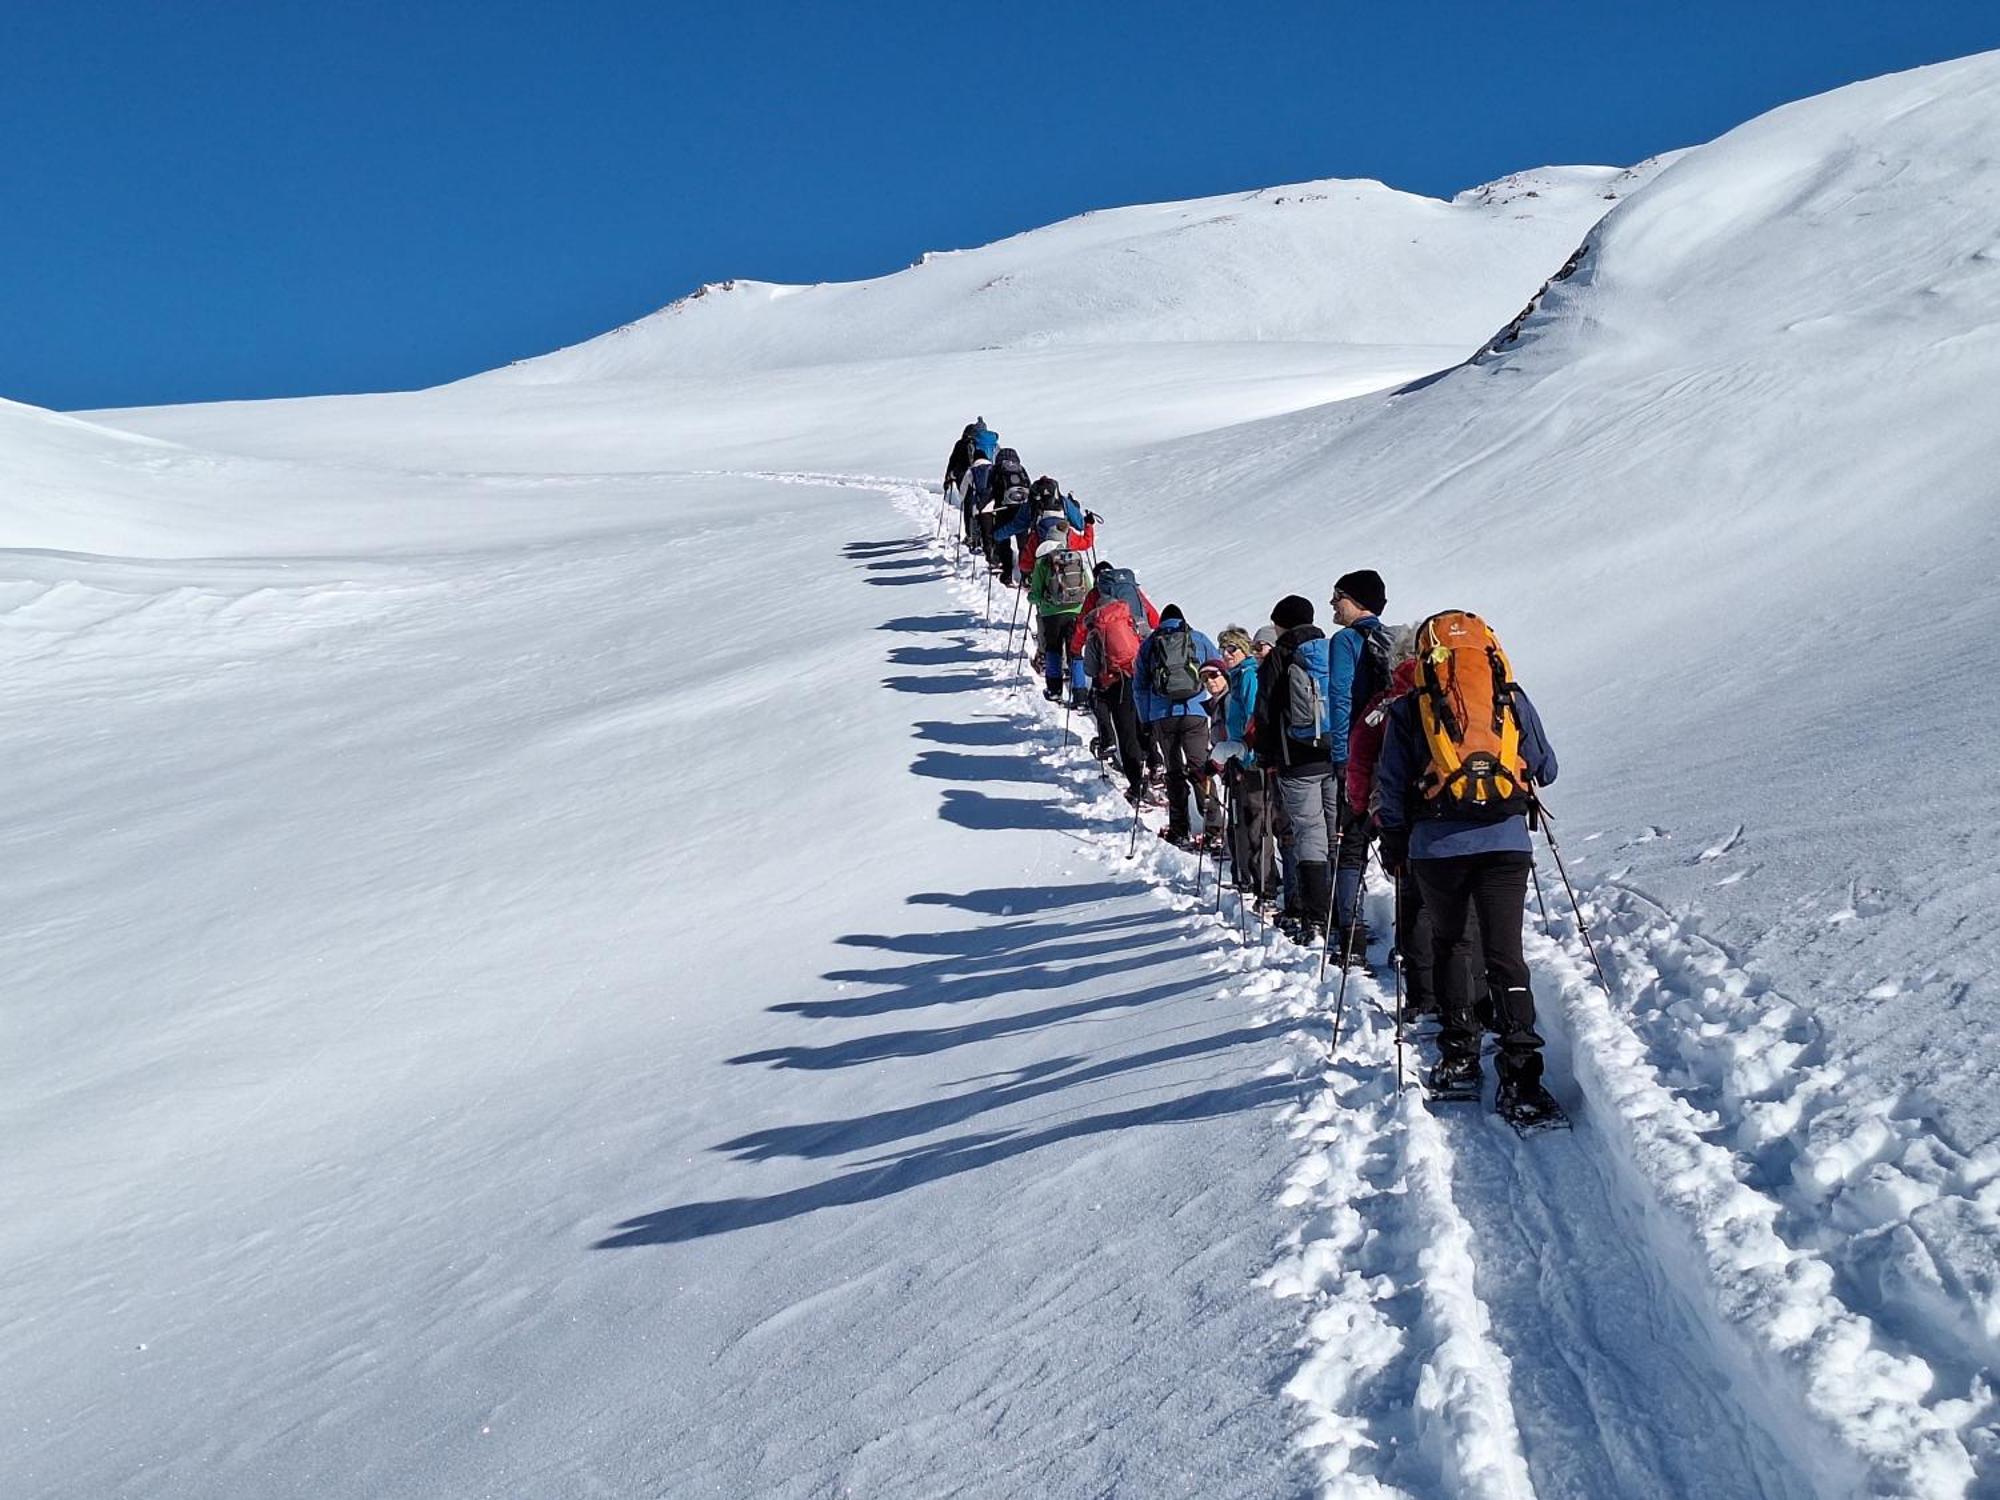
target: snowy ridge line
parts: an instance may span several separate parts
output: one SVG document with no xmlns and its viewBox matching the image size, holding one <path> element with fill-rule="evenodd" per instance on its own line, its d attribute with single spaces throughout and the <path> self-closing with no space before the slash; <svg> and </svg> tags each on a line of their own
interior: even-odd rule
<svg viewBox="0 0 2000 1500">
<path fill-rule="evenodd" d="M 1217 963 L 1243 980 L 1217 992 L 1251 999 L 1296 1024 L 1289 1034 L 1303 1066 L 1321 1075 L 1314 1097 L 1287 1110 L 1299 1152 L 1280 1202 L 1304 1212 L 1264 1282 L 1277 1296 L 1298 1298 L 1308 1307 L 1299 1367 L 1284 1388 L 1304 1417 L 1297 1441 L 1312 1458 L 1328 1495 L 1379 1498 L 1444 1493 L 1494 1500 L 1517 1500 L 1534 1494 L 1513 1413 L 1510 1363 L 1492 1337 L 1491 1319 L 1476 1290 L 1471 1229 L 1452 1196 L 1451 1153 L 1440 1126 L 1415 1097 L 1399 1098 L 1394 1085 L 1394 1030 L 1388 999 L 1372 975 L 1350 977 L 1339 1057 L 1332 1052 L 1327 991 L 1316 977 L 1318 958 L 1266 927 L 1251 941 L 1241 904 L 1228 892 L 1221 913 L 1196 913 L 1218 943 Z M 1038 755 L 1073 810 L 1104 830 L 1086 836 L 1094 857 L 1123 871 L 1139 873 L 1180 911 L 1203 905 L 1185 889 L 1197 862 L 1143 830 L 1140 853 L 1127 855 L 1131 811 L 1081 746 L 1067 743 Z M 891 491 L 939 563 L 957 567 L 955 533 L 932 543 L 938 512 L 932 492 L 902 483 Z M 1018 674 L 992 691 L 1017 717 L 1054 728 L 1064 721 Z M 973 614 L 984 606 L 985 589 L 954 573 L 956 591 Z M 1002 626 L 975 624 L 968 629 L 1000 641 Z"/>
<path fill-rule="evenodd" d="M 1618 994 L 1614 1003 L 1595 982 L 1572 918 L 1558 914 L 1531 944 L 1536 967 L 1560 985 L 1579 1070 L 1617 1123 L 1607 1134 L 1666 1216 L 1651 1227 L 1673 1248 L 1698 1260 L 1715 1310 L 1748 1346 L 1748 1353 L 1865 1464 L 1868 1493 L 1942 1497 L 1988 1492 L 2000 1473 L 2000 1412 L 1990 1374 L 2000 1333 L 2000 1150 L 1963 1156 L 1923 1125 L 1918 1101 L 1876 1094 L 1829 1062 L 1812 1018 L 1735 965 L 1725 951 L 1637 893 L 1607 882 L 1582 897 Z M 1825 1458 L 1809 1430 L 1798 1434 L 1798 1457 L 1824 1470 Z"/>
</svg>

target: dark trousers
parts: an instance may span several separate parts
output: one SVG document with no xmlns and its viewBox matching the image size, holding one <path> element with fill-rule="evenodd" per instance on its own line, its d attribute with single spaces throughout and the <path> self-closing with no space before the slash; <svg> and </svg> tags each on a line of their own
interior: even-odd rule
<svg viewBox="0 0 2000 1500">
<path fill-rule="evenodd" d="M 1406 1013 L 1442 1015 L 1441 989 L 1434 957 L 1434 925 L 1417 880 L 1407 873 L 1397 879 L 1395 944 L 1402 959 L 1407 988 Z M 1451 969 L 1463 971 L 1474 1001 L 1475 1019 L 1483 1019 L 1486 1010 L 1484 974 L 1478 953 L 1477 927 L 1469 908 L 1467 925 L 1449 940 Z"/>
<path fill-rule="evenodd" d="M 1048 614 L 1039 617 L 1040 638 L 1043 656 L 1043 672 L 1049 687 L 1060 689 L 1068 682 L 1069 650 L 1070 635 L 1075 624 L 1075 615 Z"/>
<path fill-rule="evenodd" d="M 1335 854 L 1335 905 L 1337 929 L 1344 943 L 1349 933 L 1359 934 L 1363 927 L 1361 912 L 1365 869 L 1374 830 L 1372 817 L 1366 813 L 1357 814 L 1343 800 Z"/>
<path fill-rule="evenodd" d="M 1228 794 L 1230 853 L 1236 889 L 1258 897 L 1266 894 L 1274 882 L 1275 860 L 1269 845 L 1270 835 L 1269 800 L 1263 770 L 1232 761 L 1225 772 L 1225 784 Z"/>
<path fill-rule="evenodd" d="M 1432 970 L 1444 1014 L 1438 1043 L 1445 1058 L 1479 1058 L 1481 1030 L 1475 1013 L 1471 966 L 1452 963 L 1453 942 L 1465 932 L 1469 916 L 1478 920 L 1480 947 L 1500 1049 L 1500 1074 L 1523 1081 L 1540 1079 L 1543 1041 L 1536 1030 L 1534 1000 L 1522 948 L 1522 925 L 1532 857 L 1525 852 L 1501 852 L 1411 861 L 1410 867 L 1432 926 Z"/>
<path fill-rule="evenodd" d="M 1130 678 L 1114 677 L 1109 684 L 1099 687 L 1095 697 L 1105 705 L 1112 722 L 1119 760 L 1129 787 L 1135 795 L 1142 789 L 1145 763 L 1144 741 L 1134 706 L 1134 686 Z"/>
<path fill-rule="evenodd" d="M 1190 831 L 1189 799 L 1192 780 L 1204 778 L 1210 747 L 1209 723 L 1204 713 L 1190 713 L 1153 720 L 1152 729 L 1165 761 L 1169 834 L 1185 835 Z"/>
</svg>

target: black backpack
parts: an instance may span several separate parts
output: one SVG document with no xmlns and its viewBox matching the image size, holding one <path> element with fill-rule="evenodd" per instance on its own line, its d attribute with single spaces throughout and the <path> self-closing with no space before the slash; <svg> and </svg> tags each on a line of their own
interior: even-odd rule
<svg viewBox="0 0 2000 1500">
<path fill-rule="evenodd" d="M 1391 632 L 1377 619 L 1371 625 L 1352 627 L 1363 631 L 1363 647 L 1355 668 L 1350 713 L 1356 721 L 1374 698 L 1389 686 L 1393 674 Z"/>
<path fill-rule="evenodd" d="M 1149 672 L 1149 687 L 1155 695 L 1172 703 L 1186 703 L 1197 697 L 1201 690 L 1200 674 L 1193 631 L 1184 625 L 1179 628 L 1155 630 L 1150 638 L 1152 653 Z"/>
</svg>

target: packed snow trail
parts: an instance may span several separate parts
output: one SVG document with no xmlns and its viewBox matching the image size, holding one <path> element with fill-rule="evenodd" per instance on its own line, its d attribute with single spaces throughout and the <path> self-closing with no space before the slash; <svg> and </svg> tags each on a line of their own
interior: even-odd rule
<svg viewBox="0 0 2000 1500">
<path fill-rule="evenodd" d="M 1322 1096 L 1298 1115 L 1310 1149 L 1297 1168 L 1286 1201 L 1313 1211 L 1270 1280 L 1276 1289 L 1314 1303 L 1309 1356 L 1290 1387 L 1311 1417 L 1302 1439 L 1318 1453 L 1328 1492 L 1474 1495 L 1806 1497 L 1815 1485 L 1767 1432 L 1787 1420 L 1758 1394 L 1733 1336 L 1702 1315 L 1685 1273 L 1661 1262 L 1619 1163 L 1584 1112 L 1574 1133 L 1521 1140 L 1480 1105 L 1423 1107 L 1414 1088 L 1398 1097 L 1394 1084 L 1392 1002 L 1374 975 L 1348 983 L 1341 1056 L 1327 1059 L 1328 1041 L 1307 1041 L 1324 1066 Z M 1056 761 L 1078 806 L 1107 827 L 1096 839 L 1099 856 L 1118 869 L 1140 868 L 1193 904 L 1187 883 L 1201 861 L 1158 844 L 1149 825 L 1138 860 L 1126 857 L 1129 818 L 1086 754 L 1072 746 Z M 1244 995 L 1295 1015 L 1327 1015 L 1339 990 L 1337 971 L 1318 982 L 1315 957 L 1271 936 L 1238 947 Z M 1030 733 L 1049 733 L 1058 717 L 1014 660 L 994 663 Z M 1561 1098 L 1576 1100 L 1560 1029 L 1555 1026 L 1549 1079 Z M 984 613 L 984 568 L 958 586 L 968 606 Z M 1233 895 L 1210 923 L 1226 942 L 1238 936 Z M 1389 927 L 1385 892 L 1375 892 L 1374 925 Z M 909 495 L 903 508 L 920 525 L 927 499 Z M 933 554 L 956 563 L 950 531 Z M 1012 599 L 995 607 L 1003 631 Z"/>
</svg>

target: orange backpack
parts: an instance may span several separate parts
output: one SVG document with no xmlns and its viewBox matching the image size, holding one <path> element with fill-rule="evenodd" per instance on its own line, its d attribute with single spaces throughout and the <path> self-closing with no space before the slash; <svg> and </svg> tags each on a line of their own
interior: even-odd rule
<svg viewBox="0 0 2000 1500">
<path fill-rule="evenodd" d="M 1422 815 L 1496 823 L 1530 810 L 1531 786 L 1520 746 L 1521 730 L 1513 702 L 1511 668 L 1496 636 L 1484 621 L 1468 611 L 1435 613 L 1420 625 L 1415 641 L 1419 677 L 1414 693 L 1419 730 L 1429 759 L 1417 782 Z"/>
</svg>

